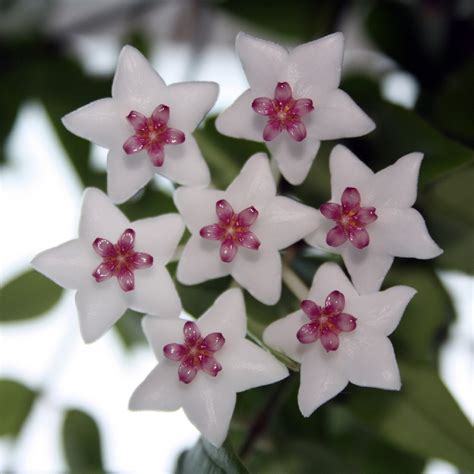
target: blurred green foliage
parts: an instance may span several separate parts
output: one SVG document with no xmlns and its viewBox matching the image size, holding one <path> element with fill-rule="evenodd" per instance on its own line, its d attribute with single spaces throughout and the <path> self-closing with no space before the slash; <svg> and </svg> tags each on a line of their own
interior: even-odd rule
<svg viewBox="0 0 474 474">
<path fill-rule="evenodd" d="M 377 172 L 408 152 L 424 152 L 417 206 L 425 217 L 431 234 L 446 252 L 433 262 L 398 260 L 386 278 L 385 287 L 403 283 L 418 289 L 392 339 L 401 363 L 403 387 L 399 394 L 350 386 L 334 400 L 321 407 L 307 420 L 300 415 L 295 401 L 299 378 L 294 372 L 287 382 L 240 393 L 229 439 L 219 451 L 203 440 L 178 458 L 176 473 L 258 472 L 263 474 L 314 473 L 414 474 L 421 472 L 428 458 L 442 458 L 467 471 L 474 470 L 471 426 L 437 375 L 439 349 L 455 316 L 453 304 L 437 273 L 440 268 L 462 271 L 474 276 L 474 214 L 471 193 L 474 171 L 473 81 L 474 77 L 474 30 L 472 18 L 463 13 L 461 1 L 406 1 L 306 0 L 290 3 L 278 0 L 222 0 L 205 4 L 211 13 L 229 14 L 246 29 L 247 25 L 293 44 L 308 41 L 337 30 L 339 23 L 352 15 L 361 19 L 361 26 L 375 47 L 413 77 L 421 92 L 412 110 L 387 102 L 381 95 L 382 78 L 360 72 L 344 79 L 342 86 L 374 120 L 378 128 L 368 136 L 341 141 Z M 43 105 L 72 166 L 83 185 L 105 189 L 106 175 L 90 166 L 90 144 L 66 131 L 59 121 L 63 115 L 91 101 L 110 95 L 111 77 L 90 76 L 69 53 L 68 38 L 49 35 L 30 23 L 28 31 L 1 36 L 2 91 L 0 95 L 0 166 L 11 166 L 5 145 L 21 105 L 33 99 Z M 26 271 L 3 286 L 0 295 L 0 321 L 10 323 L 42 316 L 58 302 L 63 290 L 34 271 Z M 214 185 L 222 189 L 230 183 L 250 154 L 266 150 L 264 145 L 218 135 L 211 117 L 194 134 L 210 167 Z M 68 410 L 63 423 L 63 444 L 69 468 L 74 472 L 103 472 L 100 432 L 91 416 L 79 410 Z M 38 393 L 14 380 L 0 380 L 0 436 L 16 437 L 27 418 Z M 330 197 L 328 157 L 335 142 L 324 142 L 307 179 L 300 187 L 281 182 L 279 191 L 316 207 Z M 175 278 L 176 263 L 168 265 L 186 311 L 198 317 L 231 282 L 230 277 L 192 286 L 180 285 Z M 133 220 L 177 210 L 170 195 L 152 183 L 120 208 Z M 274 306 L 264 306 L 246 293 L 247 310 L 252 337 L 260 337 L 266 324 L 297 309 L 298 301 L 285 286 L 281 300 Z M 339 261 L 338 257 L 309 255 L 301 243 L 284 252 L 284 258 L 308 286 L 319 264 L 328 259 Z M 145 343 L 138 313 L 128 311 L 115 328 L 126 349 Z M 144 51 L 151 46 L 138 29 L 129 35 Z M 0 8 L 5 15 L 15 6 L 15 2 L 0 2 Z M 243 455 L 245 468 L 231 446 Z M 51 2 L 43 2 L 43 19 Z M 141 7 L 150 8 L 151 2 L 139 2 Z"/>
</svg>

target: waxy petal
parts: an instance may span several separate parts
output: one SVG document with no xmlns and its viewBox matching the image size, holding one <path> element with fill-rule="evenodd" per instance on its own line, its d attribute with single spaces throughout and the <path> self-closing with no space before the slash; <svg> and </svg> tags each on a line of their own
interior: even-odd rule
<svg viewBox="0 0 474 474">
<path fill-rule="evenodd" d="M 353 331 L 356 327 L 356 318 L 353 316 L 349 314 L 345 313 L 340 313 L 335 319 L 338 329 L 343 332 L 348 332 Z"/>
<path fill-rule="evenodd" d="M 134 247 L 135 236 L 135 232 L 132 228 L 127 228 L 120 237 L 119 242 L 118 242 L 121 252 L 125 253 L 133 249 Z"/>
<path fill-rule="evenodd" d="M 214 357 L 208 356 L 203 356 L 200 360 L 201 367 L 203 371 L 210 375 L 214 377 L 218 375 L 218 373 L 222 370 L 222 366 Z"/>
<path fill-rule="evenodd" d="M 160 103 L 154 110 L 151 116 L 152 119 L 155 124 L 159 126 L 163 126 L 167 125 L 169 119 L 170 113 L 170 109 L 167 105 L 161 104 Z"/>
<path fill-rule="evenodd" d="M 271 114 L 274 110 L 273 100 L 271 98 L 263 97 L 259 97 L 255 99 L 254 100 L 251 106 L 255 112 L 261 115 L 267 116 Z"/>
<path fill-rule="evenodd" d="M 367 230 L 363 228 L 359 228 L 349 227 L 348 230 L 348 237 L 353 246 L 358 249 L 362 249 L 368 246 L 370 241 L 369 236 Z"/>
<path fill-rule="evenodd" d="M 339 224 L 334 227 L 327 233 L 326 242 L 329 246 L 333 247 L 337 247 L 343 244 L 347 240 L 347 236 L 344 227 L 340 224 Z"/>
<path fill-rule="evenodd" d="M 236 244 L 233 239 L 228 237 L 227 239 L 223 241 L 220 247 L 220 257 L 222 261 L 228 263 L 232 262 L 237 254 L 238 248 Z"/>
<path fill-rule="evenodd" d="M 167 144 L 172 145 L 180 144 L 184 142 L 185 140 L 185 134 L 180 130 L 172 128 L 168 128 L 163 134 L 163 138 Z"/>
<path fill-rule="evenodd" d="M 328 331 L 323 331 L 320 337 L 320 340 L 322 345 L 327 352 L 337 350 L 339 346 L 339 339 L 338 335 L 334 332 L 327 330 Z"/>
<path fill-rule="evenodd" d="M 136 252 L 132 255 L 134 256 L 129 260 L 132 264 L 135 269 L 142 269 L 149 268 L 153 263 L 153 256 L 143 252 Z"/>
<path fill-rule="evenodd" d="M 190 345 L 194 345 L 201 336 L 201 333 L 198 327 L 194 322 L 190 321 L 189 321 L 184 324 L 183 331 L 184 336 L 186 343 Z"/>
<path fill-rule="evenodd" d="M 344 310 L 345 306 L 345 299 L 344 294 L 339 291 L 335 290 L 330 293 L 327 297 L 325 301 L 325 313 L 335 315 L 340 314 Z"/>
<path fill-rule="evenodd" d="M 187 351 L 186 347 L 181 344 L 175 343 L 170 343 L 163 347 L 163 353 L 166 358 L 170 360 L 176 361 L 180 361 L 184 356 L 187 352 Z"/>
<path fill-rule="evenodd" d="M 257 209 L 255 207 L 251 206 L 239 212 L 239 213 L 237 217 L 237 225 L 240 226 L 248 227 L 252 225 L 256 220 L 259 214 Z"/>
<path fill-rule="evenodd" d="M 300 142 L 306 138 L 307 133 L 305 125 L 300 121 L 292 121 L 286 124 L 286 129 L 291 138 L 297 142 Z"/>
<path fill-rule="evenodd" d="M 271 141 L 277 137 L 282 131 L 282 127 L 278 121 L 270 121 L 265 127 L 263 131 L 263 139 L 266 141 Z"/>
<path fill-rule="evenodd" d="M 341 197 L 341 200 L 343 211 L 346 212 L 358 210 L 360 206 L 361 199 L 359 191 L 353 187 L 346 187 Z"/>
<path fill-rule="evenodd" d="M 219 350 L 224 344 L 225 343 L 225 339 L 221 332 L 214 332 L 209 334 L 208 334 L 203 340 L 200 347 L 204 348 L 210 351 L 215 352 Z"/>
<path fill-rule="evenodd" d="M 354 220 L 364 226 L 372 223 L 376 221 L 377 219 L 376 209 L 373 207 L 362 207 L 362 209 L 361 207 L 355 216 L 354 215 Z"/>
<path fill-rule="evenodd" d="M 217 201 L 215 206 L 216 208 L 216 213 L 219 220 L 224 224 L 229 224 L 231 219 L 234 215 L 234 211 L 231 205 L 226 200 L 222 199 L 222 200 Z"/>
<path fill-rule="evenodd" d="M 321 205 L 320 210 L 320 211 L 323 215 L 325 217 L 332 220 L 338 220 L 341 216 L 342 209 L 340 205 L 336 203 L 334 203 L 328 202 L 330 203 L 323 204 Z"/>
<path fill-rule="evenodd" d="M 253 250 L 258 250 L 261 244 L 259 240 L 255 234 L 252 232 L 249 231 L 245 232 L 239 232 L 236 236 L 238 241 L 240 245 L 246 248 Z"/>
<path fill-rule="evenodd" d="M 112 263 L 102 263 L 93 271 L 92 275 L 96 281 L 97 282 L 101 282 L 110 279 L 114 274 L 115 265 Z"/>
<path fill-rule="evenodd" d="M 310 300 L 303 300 L 300 305 L 303 312 L 311 319 L 317 319 L 322 314 L 322 310 L 321 307 L 314 302 Z"/>
<path fill-rule="evenodd" d="M 311 99 L 305 98 L 301 98 L 303 99 L 297 99 L 293 107 L 293 111 L 297 113 L 298 115 L 303 116 L 308 114 L 314 110 L 313 102 Z"/>
<path fill-rule="evenodd" d="M 135 287 L 135 279 L 134 274 L 132 271 L 125 269 L 121 269 L 121 270 L 117 277 L 120 286 L 124 292 L 132 291 Z"/>
<path fill-rule="evenodd" d="M 98 239 L 95 239 L 92 245 L 96 253 L 102 257 L 113 257 L 117 255 L 114 244 L 113 244 L 109 241 L 106 239 L 100 238 L 96 238 Z"/>
<path fill-rule="evenodd" d="M 178 372 L 178 376 L 180 381 L 186 384 L 190 383 L 194 380 L 196 376 L 198 371 L 192 362 L 192 359 L 186 359 L 179 365 Z"/>
<path fill-rule="evenodd" d="M 127 120 L 134 129 L 138 132 L 144 130 L 146 130 L 148 126 L 147 117 L 139 112 L 135 111 L 131 111 L 127 116 L 126 118 Z"/>
<path fill-rule="evenodd" d="M 148 155 L 150 159 L 152 164 L 156 167 L 160 167 L 163 165 L 165 158 L 165 152 L 164 147 L 161 143 L 157 142 L 155 142 L 151 144 L 151 145 L 148 149 Z"/>
<path fill-rule="evenodd" d="M 292 98 L 292 90 L 290 85 L 286 82 L 278 82 L 275 88 L 274 95 L 274 96 L 277 101 L 282 103 L 285 104 Z"/>
<path fill-rule="evenodd" d="M 307 344 L 315 342 L 320 336 L 319 326 L 314 323 L 307 323 L 300 328 L 297 333 L 296 336 L 299 342 L 303 344 Z"/>
<path fill-rule="evenodd" d="M 141 138 L 134 135 L 128 138 L 123 145 L 123 149 L 127 155 L 129 155 L 137 153 L 144 149 L 145 143 L 145 141 Z"/>
<path fill-rule="evenodd" d="M 225 234 L 225 229 L 221 226 L 217 224 L 214 224 L 203 227 L 198 234 L 203 238 L 210 240 L 222 240 Z"/>
</svg>

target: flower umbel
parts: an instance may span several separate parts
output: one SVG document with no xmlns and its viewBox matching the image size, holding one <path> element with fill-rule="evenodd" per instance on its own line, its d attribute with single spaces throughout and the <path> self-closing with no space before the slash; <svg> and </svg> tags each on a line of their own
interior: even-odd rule
<svg viewBox="0 0 474 474">
<path fill-rule="evenodd" d="M 170 343 L 163 347 L 164 356 L 169 360 L 181 362 L 178 369 L 178 376 L 180 381 L 187 384 L 193 381 L 199 369 L 214 377 L 222 370 L 222 366 L 214 357 L 214 353 L 221 349 L 225 342 L 224 336 L 219 332 L 211 333 L 202 339 L 198 326 L 193 322 L 189 321 L 183 326 L 184 344 L 174 343 Z"/>
<path fill-rule="evenodd" d="M 343 312 L 345 305 L 345 298 L 342 292 L 334 290 L 326 298 L 324 307 L 321 307 L 311 300 L 304 300 L 301 304 L 301 308 L 311 321 L 311 322 L 304 325 L 299 329 L 296 336 L 302 344 L 307 344 L 312 343 L 320 339 L 321 343 L 327 352 L 337 350 L 339 346 L 339 339 L 338 334 L 342 332 L 350 332 L 356 329 L 356 318 L 349 314 Z"/>
<path fill-rule="evenodd" d="M 265 141 L 271 141 L 279 135 L 285 129 L 293 140 L 299 142 L 305 139 L 307 134 L 306 128 L 302 120 L 303 116 L 308 114 L 314 110 L 313 101 L 307 98 L 297 99 L 293 99 L 291 86 L 286 82 L 279 82 L 275 89 L 274 98 L 260 97 L 256 98 L 252 103 L 253 110 L 257 113 L 268 117 L 268 122 L 263 132 L 263 137 Z"/>
<path fill-rule="evenodd" d="M 200 236 L 209 240 L 216 240 L 221 241 L 220 253 L 220 257 L 223 262 L 229 263 L 234 259 L 237 254 L 238 246 L 242 246 L 252 250 L 259 250 L 260 242 L 255 234 L 249 230 L 256 220 L 258 216 L 258 212 L 256 208 L 251 206 L 236 214 L 230 204 L 223 199 L 216 202 L 216 212 L 219 222 L 214 224 L 203 227 L 200 231 Z"/>
<path fill-rule="evenodd" d="M 134 289 L 135 285 L 134 271 L 138 269 L 142 269 L 150 267 L 153 263 L 153 257 L 149 254 L 141 252 L 134 252 L 135 231 L 129 227 L 123 233 L 115 245 L 106 239 L 98 237 L 94 241 L 92 246 L 96 253 L 102 257 L 103 261 L 95 270 L 92 275 L 97 282 L 102 282 L 114 276 L 116 277 L 122 290 L 126 292 Z"/>
<path fill-rule="evenodd" d="M 170 114 L 170 110 L 168 106 L 160 103 L 154 110 L 150 118 L 138 112 L 132 111 L 128 114 L 127 119 L 136 132 L 123 144 L 123 149 L 128 155 L 137 153 L 146 148 L 149 157 L 153 165 L 157 167 L 162 167 L 165 157 L 164 146 L 182 144 L 185 140 L 185 134 L 180 130 L 168 127 L 168 123 Z"/>
<path fill-rule="evenodd" d="M 365 227 L 374 222 L 377 218 L 375 207 L 361 207 L 361 199 L 359 191 L 355 188 L 351 187 L 347 187 L 344 191 L 341 198 L 341 205 L 331 202 L 324 204 L 320 207 L 320 212 L 327 218 L 335 221 L 338 224 L 328 232 L 326 238 L 326 243 L 333 247 L 337 247 L 341 245 L 348 239 L 354 247 L 361 249 L 369 245 L 369 235 Z"/>
</svg>

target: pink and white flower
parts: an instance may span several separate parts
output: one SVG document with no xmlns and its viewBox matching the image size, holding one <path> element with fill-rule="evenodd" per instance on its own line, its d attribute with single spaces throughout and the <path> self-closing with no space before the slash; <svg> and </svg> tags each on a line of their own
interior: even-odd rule
<svg viewBox="0 0 474 474">
<path fill-rule="evenodd" d="M 367 295 L 359 295 L 340 267 L 333 263 L 326 263 L 321 266 L 316 273 L 307 299 L 302 302 L 301 309 L 269 325 L 264 332 L 263 336 L 265 343 L 301 364 L 301 377 L 298 399 L 299 408 L 304 417 L 308 417 L 320 406 L 343 390 L 349 382 L 364 387 L 372 387 L 390 390 L 399 390 L 401 385 L 398 367 L 392 345 L 388 337 L 397 327 L 407 305 L 415 294 L 415 290 L 406 286 L 399 286 Z"/>
<path fill-rule="evenodd" d="M 282 264 L 279 250 L 286 248 L 307 235 L 314 230 L 318 219 L 317 211 L 286 197 L 276 196 L 276 185 L 271 173 L 269 161 L 265 154 L 261 153 L 253 156 L 247 161 L 240 173 L 225 191 L 195 187 L 184 187 L 175 191 L 174 201 L 192 235 L 186 245 L 177 268 L 177 277 L 180 282 L 190 285 L 231 274 L 241 286 L 245 288 L 256 298 L 266 304 L 275 304 L 280 297 Z"/>
<path fill-rule="evenodd" d="M 330 164 L 332 196 L 331 202 L 321 205 L 318 229 L 305 239 L 310 245 L 341 255 L 357 290 L 362 293 L 378 291 L 395 257 L 406 257 L 422 259 L 429 259 L 440 255 L 442 251 L 429 235 L 424 219 L 419 212 L 412 208 L 416 200 L 418 175 L 423 156 L 420 152 L 406 155 L 390 166 L 374 174 L 370 169 L 344 146 L 338 145 L 333 150 L 330 156 Z"/>
<path fill-rule="evenodd" d="M 145 313 L 166 317 L 178 317 L 181 310 L 181 303 L 173 282 L 165 266 L 172 257 L 184 231 L 184 226 L 179 214 L 167 214 L 152 218 L 139 220 L 131 223 L 121 211 L 115 207 L 107 196 L 96 188 L 88 188 L 84 194 L 79 229 L 79 237 L 41 253 L 33 259 L 32 266 L 62 287 L 77 290 L 76 301 L 81 333 L 85 342 L 93 342 L 111 328 L 128 308 Z"/>
<path fill-rule="evenodd" d="M 69 131 L 109 150 L 107 162 L 107 180 L 108 193 L 113 202 L 120 203 L 128 199 L 141 188 L 157 173 L 183 185 L 207 185 L 210 180 L 209 170 L 191 133 L 215 103 L 218 92 L 218 84 L 211 82 L 183 82 L 166 86 L 163 80 L 138 50 L 130 46 L 125 46 L 120 55 L 112 87 L 112 97 L 97 100 L 70 113 L 63 118 L 63 123 Z"/>
<path fill-rule="evenodd" d="M 216 122 L 217 130 L 226 135 L 266 143 L 282 174 L 293 185 L 301 184 L 306 177 L 319 148 L 321 140 L 327 140 L 365 135 L 375 128 L 375 124 L 353 101 L 348 95 L 339 88 L 343 57 L 344 37 L 339 32 L 299 46 L 290 51 L 277 44 L 240 33 L 236 39 L 236 48 L 250 86 L 232 105 L 219 116 Z"/>
<path fill-rule="evenodd" d="M 243 295 L 241 290 L 235 288 L 225 291 L 206 312 L 195 323 L 178 319 L 158 319 L 146 316 L 143 321 L 143 329 L 159 363 L 134 392 L 130 401 L 130 410 L 150 410 L 173 411 L 182 407 L 189 419 L 209 442 L 218 447 L 222 444 L 227 435 L 231 418 L 235 407 L 237 393 L 256 387 L 276 382 L 288 376 L 288 370 L 269 353 L 246 339 L 246 315 Z"/>
</svg>

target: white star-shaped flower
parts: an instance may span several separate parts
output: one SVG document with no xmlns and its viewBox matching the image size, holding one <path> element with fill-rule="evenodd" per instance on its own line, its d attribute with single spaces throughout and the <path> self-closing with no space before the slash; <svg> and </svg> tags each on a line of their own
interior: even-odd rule
<svg viewBox="0 0 474 474">
<path fill-rule="evenodd" d="M 116 203 L 124 202 L 145 185 L 156 172 L 182 185 L 207 185 L 210 179 L 209 170 L 191 133 L 215 103 L 218 93 L 218 84 L 211 82 L 184 82 L 167 85 L 139 51 L 130 46 L 125 46 L 120 55 L 112 87 L 112 98 L 99 99 L 63 117 L 63 123 L 69 131 L 109 150 L 107 161 L 107 184 L 109 197 Z"/>
<path fill-rule="evenodd" d="M 34 268 L 64 288 L 77 290 L 76 301 L 82 337 L 85 342 L 93 342 L 110 329 L 128 308 L 141 312 L 166 317 L 178 317 L 181 310 L 181 303 L 173 282 L 165 266 L 171 258 L 184 231 L 184 226 L 179 214 L 167 214 L 130 223 L 123 213 L 115 207 L 107 196 L 96 188 L 88 188 L 84 194 L 79 229 L 79 238 L 67 242 L 38 254 L 31 263 Z"/>
<path fill-rule="evenodd" d="M 218 447 L 222 444 L 227 435 L 236 400 L 236 393 L 260 386 L 276 382 L 288 376 L 288 370 L 269 353 L 246 339 L 246 313 L 242 291 L 236 288 L 225 291 L 206 312 L 195 323 L 178 319 L 158 319 L 146 316 L 143 321 L 144 331 L 159 363 L 156 367 L 135 391 L 130 400 L 130 410 L 153 410 L 172 411 L 182 407 L 189 419 L 209 442 Z"/>
<path fill-rule="evenodd" d="M 261 142 L 265 141 L 283 176 L 293 185 L 301 184 L 306 177 L 319 148 L 321 140 L 361 136 L 375 129 L 375 124 L 353 101 L 348 95 L 339 88 L 343 57 L 344 39 L 342 33 L 335 33 L 314 41 L 299 46 L 290 51 L 277 44 L 240 33 L 236 40 L 236 48 L 250 86 L 233 104 L 217 118 L 216 127 L 222 134 Z"/>
<path fill-rule="evenodd" d="M 392 165 L 374 174 L 369 168 L 344 146 L 338 145 L 333 150 L 330 156 L 330 166 L 332 197 L 331 202 L 321 206 L 319 218 L 320 223 L 316 231 L 305 239 L 311 245 L 341 255 L 357 290 L 361 293 L 370 293 L 378 290 L 392 264 L 394 257 L 406 257 L 422 259 L 429 259 L 440 255 L 442 251 L 429 235 L 424 219 L 418 211 L 412 208 L 416 200 L 418 175 L 423 155 L 419 153 L 412 153 L 404 156 Z"/>
<path fill-rule="evenodd" d="M 192 235 L 186 245 L 177 268 L 177 277 L 180 282 L 190 285 L 231 274 L 241 286 L 245 288 L 256 298 L 266 304 L 275 304 L 280 297 L 281 291 L 282 265 L 279 250 L 287 247 L 306 236 L 315 229 L 318 218 L 318 212 L 311 208 L 286 197 L 276 196 L 276 185 L 271 173 L 269 161 L 265 154 L 261 153 L 253 156 L 247 161 L 240 173 L 225 191 L 195 187 L 182 187 L 175 191 L 174 201 Z"/>
<path fill-rule="evenodd" d="M 306 417 L 310 416 L 318 407 L 335 396 L 345 388 L 348 382 L 361 386 L 393 390 L 399 390 L 401 385 L 399 372 L 393 348 L 388 336 L 395 330 L 407 305 L 417 291 L 407 286 L 398 286 L 379 292 L 368 295 L 359 295 L 341 269 L 335 263 L 325 263 L 316 272 L 307 300 L 302 301 L 301 309 L 269 325 L 264 332 L 263 336 L 265 343 L 288 356 L 301 364 L 301 378 L 298 396 L 298 402 L 301 413 Z"/>
</svg>

